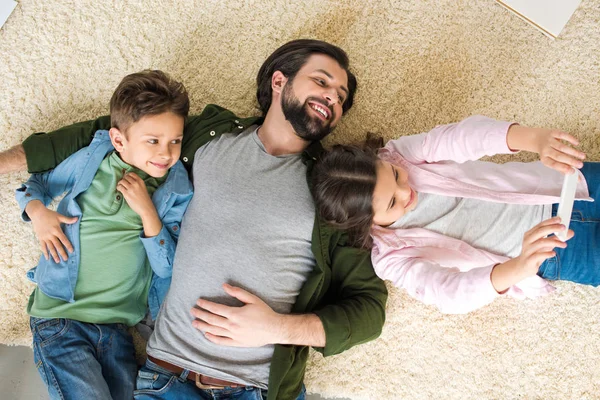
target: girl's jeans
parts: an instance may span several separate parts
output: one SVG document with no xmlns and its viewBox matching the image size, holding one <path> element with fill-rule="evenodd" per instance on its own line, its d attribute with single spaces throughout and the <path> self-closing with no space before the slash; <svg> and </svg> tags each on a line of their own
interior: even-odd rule
<svg viewBox="0 0 600 400">
<path fill-rule="evenodd" d="M 98 324 L 86 323 L 68 319 L 44 318 L 30 317 L 30 325 L 33 335 L 34 362 L 47 388 L 51 399 L 97 399 L 132 400 L 134 387 L 137 370 L 133 340 L 125 325 L 121 324 Z"/>
<path fill-rule="evenodd" d="M 595 201 L 591 202 L 583 201 L 575 201 L 569 228 L 574 231 L 575 236 L 568 241 L 566 249 L 555 248 L 556 256 L 545 261 L 540 267 L 537 275 L 550 280 L 564 280 L 596 286 L 600 285 L 600 162 L 587 162 L 581 170 L 586 179 L 590 195 Z M 552 216 L 556 216 L 558 205 L 554 204 L 552 208 Z"/>
</svg>

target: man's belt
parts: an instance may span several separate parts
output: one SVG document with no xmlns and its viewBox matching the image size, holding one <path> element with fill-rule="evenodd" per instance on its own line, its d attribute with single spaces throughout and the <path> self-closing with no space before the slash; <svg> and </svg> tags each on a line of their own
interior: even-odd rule
<svg viewBox="0 0 600 400">
<path fill-rule="evenodd" d="M 187 379 L 195 383 L 198 388 L 203 389 L 222 389 L 226 387 L 236 388 L 237 387 L 244 387 L 245 385 L 214 378 L 191 371 L 188 372 Z M 182 368 L 151 356 L 148 356 L 148 359 L 155 364 L 175 374 L 180 375 L 184 369 Z"/>
</svg>

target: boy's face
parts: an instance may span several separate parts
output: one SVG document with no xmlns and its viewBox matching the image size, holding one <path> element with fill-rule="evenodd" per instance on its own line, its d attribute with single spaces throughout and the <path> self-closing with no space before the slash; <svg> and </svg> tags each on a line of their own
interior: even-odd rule
<svg viewBox="0 0 600 400">
<path fill-rule="evenodd" d="M 110 133 L 112 143 L 123 161 L 145 172 L 153 177 L 163 177 L 180 157 L 184 123 L 184 118 L 171 112 L 167 112 L 160 114 L 146 116 L 129 126 L 125 134 L 116 128 L 111 128 Z"/>
</svg>

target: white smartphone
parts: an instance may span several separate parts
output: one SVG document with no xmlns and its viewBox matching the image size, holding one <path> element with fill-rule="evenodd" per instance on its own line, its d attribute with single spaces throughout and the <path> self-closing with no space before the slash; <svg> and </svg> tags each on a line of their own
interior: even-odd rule
<svg viewBox="0 0 600 400">
<path fill-rule="evenodd" d="M 563 183 L 559 205 L 557 213 L 557 216 L 561 218 L 561 222 L 566 228 L 566 229 L 557 233 L 556 235 L 562 242 L 566 241 L 572 211 L 573 207 L 578 180 L 578 171 L 574 170 L 572 174 L 565 175 Z"/>
</svg>

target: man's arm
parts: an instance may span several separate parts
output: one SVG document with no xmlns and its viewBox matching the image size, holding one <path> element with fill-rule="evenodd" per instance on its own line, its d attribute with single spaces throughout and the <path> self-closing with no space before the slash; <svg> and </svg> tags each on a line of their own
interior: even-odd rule
<svg viewBox="0 0 600 400">
<path fill-rule="evenodd" d="M 385 310 L 388 294 L 385 284 L 375 273 L 371 261 L 370 252 L 347 246 L 337 246 L 331 256 L 331 282 L 325 298 L 320 304 L 327 304 L 316 309 L 315 314 L 321 319 L 326 335 L 326 346 L 314 348 L 325 356 L 338 354 L 356 345 L 376 339 L 381 333 L 385 320 Z"/>
<path fill-rule="evenodd" d="M 257 347 L 272 344 L 308 345 L 316 347 L 324 347 L 326 339 L 325 331 L 320 319 L 314 314 L 289 315 L 276 313 L 263 301 L 258 297 L 238 287 L 225 284 L 223 286 L 226 293 L 244 303 L 243 307 L 232 307 L 201 299 L 197 301 L 198 308 L 192 308 L 191 313 L 196 318 L 193 323 L 194 327 L 203 332 L 208 340 L 216 344 L 240 347 Z"/>
<path fill-rule="evenodd" d="M 38 173 L 47 171 L 54 168 L 71 155 L 80 149 L 90 144 L 96 131 L 103 129 L 107 130 L 110 129 L 110 116 L 104 116 L 97 119 L 78 123 L 47 133 L 36 133 L 28 137 L 22 144 L 25 154 L 28 171 L 31 173 Z"/>
<path fill-rule="evenodd" d="M 0 152 L 0 174 L 3 174 L 13 172 L 22 171 L 26 170 L 26 160 L 23 145 L 19 144 L 14 146 L 7 150 Z"/>
<path fill-rule="evenodd" d="M 254 347 L 269 344 L 287 344 L 312 346 L 326 356 L 340 353 L 355 345 L 375 339 L 380 335 L 385 319 L 385 306 L 387 298 L 387 290 L 383 281 L 375 275 L 370 260 L 369 252 L 349 247 L 338 247 L 333 256 L 331 285 L 326 296 L 327 305 L 320 308 L 313 313 L 284 315 L 276 313 L 258 297 L 242 289 L 225 284 L 224 291 L 244 303 L 243 307 L 231 307 L 201 299 L 197 300 L 197 307 L 190 311 L 195 318 L 193 325 L 205 334 L 207 339 L 217 344 L 244 347 Z"/>
</svg>

